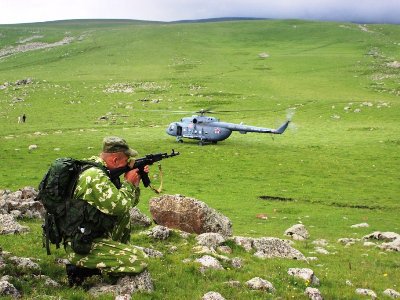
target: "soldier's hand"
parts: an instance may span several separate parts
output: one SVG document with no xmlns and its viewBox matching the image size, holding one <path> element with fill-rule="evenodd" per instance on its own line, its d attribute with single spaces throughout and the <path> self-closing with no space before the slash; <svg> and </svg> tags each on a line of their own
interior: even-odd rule
<svg viewBox="0 0 400 300">
<path fill-rule="evenodd" d="M 125 180 L 131 183 L 137 187 L 139 186 L 140 180 L 141 178 L 139 174 L 139 169 L 134 169 L 130 171 L 126 173 L 125 172 L 124 178 L 125 176 Z"/>
</svg>

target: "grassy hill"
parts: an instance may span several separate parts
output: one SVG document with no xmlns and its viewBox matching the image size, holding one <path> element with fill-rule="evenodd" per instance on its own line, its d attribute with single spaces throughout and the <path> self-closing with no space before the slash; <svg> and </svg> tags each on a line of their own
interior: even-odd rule
<svg viewBox="0 0 400 300">
<path fill-rule="evenodd" d="M 368 25 L 290 20 L 283 21 L 263 20 L 189 23 L 162 23 L 121 20 L 78 20 L 44 23 L 0 26 L 0 189 L 17 189 L 27 185 L 36 186 L 53 159 L 60 156 L 87 157 L 100 152 L 102 138 L 107 135 L 124 136 L 141 155 L 153 152 L 166 152 L 173 148 L 181 152 L 182 156 L 163 162 L 165 194 L 182 194 L 200 199 L 232 219 L 235 235 L 283 237 L 284 230 L 300 221 L 310 230 L 310 242 L 295 242 L 295 247 L 307 255 L 314 257 L 312 240 L 327 239 L 335 255 L 319 255 L 319 260 L 308 265 L 322 279 L 320 290 L 327 299 L 356 299 L 355 287 L 373 288 L 380 295 L 385 288 L 399 289 L 399 255 L 357 245 L 345 249 L 336 239 L 343 237 L 360 237 L 376 230 L 400 232 L 399 211 L 399 122 L 400 70 L 399 66 L 400 29 L 398 25 Z M 159 299 L 186 298 L 189 294 L 198 299 L 212 287 L 230 299 L 264 299 L 263 293 L 248 293 L 243 289 L 229 290 L 218 277 L 247 278 L 264 275 L 277 286 L 277 294 L 283 298 L 302 298 L 304 290 L 287 278 L 286 269 L 296 264 L 290 261 L 249 261 L 244 271 L 209 272 L 205 277 L 185 268 L 175 256 L 154 264 L 150 269 L 157 283 L 153 297 Z M 179 145 L 164 132 L 168 124 L 201 109 L 210 107 L 216 111 L 232 111 L 215 115 L 223 121 L 270 127 L 278 126 L 285 120 L 288 108 L 296 111 L 290 128 L 284 135 L 273 138 L 259 134 L 234 134 L 225 142 L 201 147 L 191 140 Z M 26 220 L 37 237 L 34 250 L 14 245 L 33 237 L 0 236 L 1 247 L 18 255 L 35 256 L 38 252 L 51 273 L 51 261 L 41 248 L 39 222 Z M 144 189 L 139 208 L 148 214 L 148 201 L 154 194 Z M 354 229 L 349 226 L 366 221 L 370 228 Z M 16 118 L 25 112 L 28 122 L 19 125 Z M 187 291 L 175 291 L 179 281 L 188 286 Z M 268 220 L 256 219 L 258 213 L 268 214 Z M 290 197 L 293 201 L 261 200 Z M 345 279 L 353 281 L 354 287 L 345 286 Z M 178 265 L 179 272 L 173 273 L 171 264 Z M 39 147 L 34 151 L 27 150 L 32 143 Z M 32 80 L 27 84 L 15 83 L 28 78 Z M 55 276 L 62 277 L 60 269 Z M 99 120 L 107 115 L 108 121 Z"/>
</svg>

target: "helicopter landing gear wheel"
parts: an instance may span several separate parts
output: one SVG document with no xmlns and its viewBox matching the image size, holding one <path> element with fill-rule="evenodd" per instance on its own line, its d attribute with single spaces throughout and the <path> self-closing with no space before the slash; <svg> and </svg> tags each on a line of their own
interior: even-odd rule
<svg viewBox="0 0 400 300">
<path fill-rule="evenodd" d="M 199 146 L 203 146 L 204 144 L 204 142 L 203 141 L 199 141 L 198 144 Z"/>
<path fill-rule="evenodd" d="M 177 137 L 176 140 L 178 143 L 183 143 L 183 140 L 181 138 Z"/>
</svg>

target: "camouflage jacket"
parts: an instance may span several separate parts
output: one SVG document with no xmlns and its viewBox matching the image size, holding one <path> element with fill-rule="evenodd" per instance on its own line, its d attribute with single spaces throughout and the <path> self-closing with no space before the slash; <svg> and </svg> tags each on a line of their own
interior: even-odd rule
<svg viewBox="0 0 400 300">
<path fill-rule="evenodd" d="M 120 189 L 117 189 L 108 176 L 100 169 L 95 167 L 91 167 L 80 174 L 74 193 L 73 198 L 85 200 L 105 214 L 112 215 L 117 217 L 117 223 L 114 229 L 110 234 L 110 236 L 113 240 L 125 243 L 129 242 L 131 225 L 130 222 L 130 209 L 138 204 L 140 193 L 140 189 L 127 181 L 123 181 Z M 105 166 L 105 162 L 99 157 L 94 156 L 86 160 L 99 163 Z"/>
</svg>

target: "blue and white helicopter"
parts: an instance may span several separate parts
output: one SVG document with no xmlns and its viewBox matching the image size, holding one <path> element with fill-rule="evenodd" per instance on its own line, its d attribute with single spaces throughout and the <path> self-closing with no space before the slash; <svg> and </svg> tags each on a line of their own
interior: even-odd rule
<svg viewBox="0 0 400 300">
<path fill-rule="evenodd" d="M 195 113 L 201 114 L 183 118 L 178 122 L 174 122 L 169 125 L 166 131 L 170 136 L 175 136 L 177 141 L 183 143 L 183 138 L 199 140 L 199 145 L 203 145 L 209 143 L 215 144 L 226 139 L 231 135 L 232 131 L 238 131 L 243 134 L 250 132 L 276 134 L 282 134 L 287 128 L 290 122 L 290 118 L 279 127 L 280 128 L 275 129 L 251 126 L 247 125 L 222 122 L 218 119 L 214 117 L 206 116 L 205 113 L 211 112 L 207 110 L 201 110 Z"/>
</svg>

